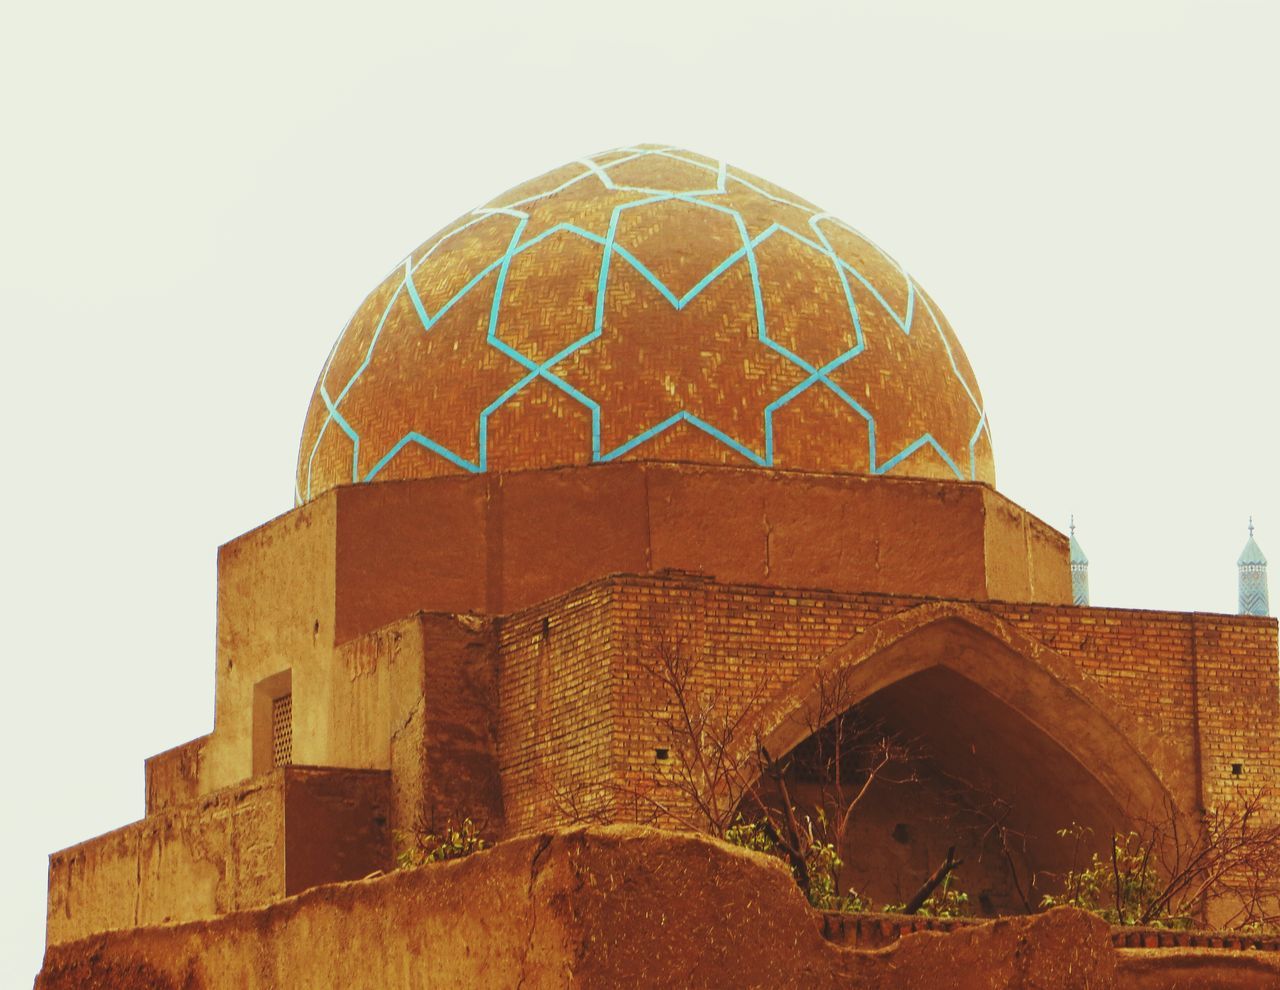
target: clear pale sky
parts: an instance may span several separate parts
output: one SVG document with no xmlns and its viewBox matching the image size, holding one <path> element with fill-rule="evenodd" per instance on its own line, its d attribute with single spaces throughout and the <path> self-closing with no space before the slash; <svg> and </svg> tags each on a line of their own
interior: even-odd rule
<svg viewBox="0 0 1280 990">
<path fill-rule="evenodd" d="M 1234 612 L 1235 566 L 1250 512 L 1273 559 L 1272 600 L 1280 599 L 1279 320 L 1274 309 L 1280 226 L 1280 6 L 1272 0 L 1150 0 L 855 2 L 450 3 L 272 4 L 70 3 L 7 8 L 0 38 L 0 308 L 4 361 L 3 668 L 0 727 L 6 786 L 0 825 L 0 986 L 29 987 L 42 951 L 46 854 L 140 817 L 143 759 L 212 728 L 216 546 L 292 506 L 292 474 L 304 410 L 325 356 L 352 309 L 392 265 L 445 222 L 512 185 L 581 154 L 635 142 L 669 142 L 721 157 L 795 191 L 863 230 L 904 263 L 947 313 L 975 368 L 990 415 L 1000 490 L 1062 530 L 1072 512 L 1090 559 L 1094 604 Z"/>
</svg>

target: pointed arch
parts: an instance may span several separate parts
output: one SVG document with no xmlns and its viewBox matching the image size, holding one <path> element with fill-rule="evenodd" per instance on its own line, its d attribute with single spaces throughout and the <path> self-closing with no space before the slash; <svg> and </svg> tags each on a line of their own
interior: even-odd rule
<svg viewBox="0 0 1280 990">
<path fill-rule="evenodd" d="M 965 679 L 1023 718 L 1080 764 L 1127 814 L 1144 815 L 1180 805 L 1173 795 L 1194 794 L 1172 769 L 1176 761 L 1165 758 L 1163 742 L 1138 724 L 1072 662 L 991 613 L 975 606 L 951 602 L 931 602 L 892 616 L 825 656 L 812 672 L 797 681 L 761 718 L 761 740 L 775 758 L 785 755 L 813 734 L 824 677 L 842 673 L 851 705 L 859 703 L 911 676 L 940 667 Z"/>
</svg>

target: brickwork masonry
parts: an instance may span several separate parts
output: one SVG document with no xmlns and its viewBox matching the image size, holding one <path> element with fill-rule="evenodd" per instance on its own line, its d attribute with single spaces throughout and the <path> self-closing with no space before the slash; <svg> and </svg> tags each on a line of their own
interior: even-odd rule
<svg viewBox="0 0 1280 990">
<path fill-rule="evenodd" d="M 1274 788 L 1280 781 L 1280 700 L 1277 696 L 1277 625 L 1271 618 L 995 602 L 946 603 L 936 599 L 720 584 L 705 576 L 683 573 L 614 575 L 500 620 L 500 678 L 499 759 L 509 831 L 518 832 L 563 821 L 565 793 L 586 804 L 620 781 L 634 783 L 654 774 L 654 754 L 665 741 L 659 704 L 636 662 L 636 653 L 660 634 L 700 653 L 716 689 L 744 701 L 764 684 L 764 700 L 778 708 L 833 651 L 922 606 L 954 605 L 1027 639 L 1027 664 L 1067 664 L 1081 677 L 1066 688 L 1078 694 L 1087 688 L 1112 703 L 1100 717 L 1131 739 L 1178 805 L 1206 807 L 1224 800 L 1237 784 Z M 1054 712 L 1023 713 L 1051 723 Z"/>
</svg>

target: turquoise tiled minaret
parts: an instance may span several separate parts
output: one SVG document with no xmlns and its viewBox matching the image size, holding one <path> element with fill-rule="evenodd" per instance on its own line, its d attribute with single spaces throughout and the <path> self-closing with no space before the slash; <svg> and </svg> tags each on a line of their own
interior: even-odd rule
<svg viewBox="0 0 1280 990">
<path fill-rule="evenodd" d="M 1254 539 L 1254 527 L 1252 518 L 1249 520 L 1249 538 L 1237 562 L 1239 591 L 1239 615 L 1269 616 L 1269 607 L 1266 570 L 1267 562 L 1265 557 Z"/>
<path fill-rule="evenodd" d="M 1070 540 L 1069 545 L 1072 586 L 1073 604 L 1080 606 L 1088 606 L 1089 600 L 1088 559 L 1075 536 L 1074 516 L 1070 524 Z"/>
</svg>

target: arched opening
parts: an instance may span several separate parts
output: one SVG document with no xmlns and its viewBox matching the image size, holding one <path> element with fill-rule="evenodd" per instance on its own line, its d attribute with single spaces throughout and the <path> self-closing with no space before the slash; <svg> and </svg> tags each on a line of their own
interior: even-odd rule
<svg viewBox="0 0 1280 990">
<path fill-rule="evenodd" d="M 765 739 L 777 779 L 756 789 L 774 808 L 787 797 L 802 821 L 839 845 L 842 893 L 850 887 L 879 904 L 906 902 L 953 848 L 964 862 L 954 877 L 976 913 L 1018 912 L 1038 907 L 1043 894 L 1059 889 L 1056 878 L 1110 845 L 1110 834 L 1135 818 L 1172 808 L 1172 798 L 1106 697 L 1062 658 L 1021 637 L 987 613 L 958 606 L 923 606 L 835 652 L 777 708 Z M 1091 831 L 1093 839 L 1057 834 L 1075 825 Z M 835 821 L 849 807 L 847 827 L 832 828 Z M 879 767 L 863 791 L 869 767 Z"/>
</svg>

